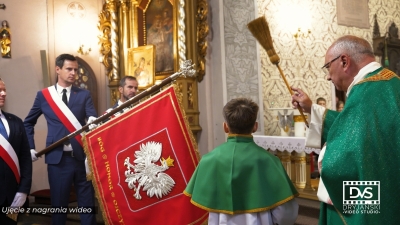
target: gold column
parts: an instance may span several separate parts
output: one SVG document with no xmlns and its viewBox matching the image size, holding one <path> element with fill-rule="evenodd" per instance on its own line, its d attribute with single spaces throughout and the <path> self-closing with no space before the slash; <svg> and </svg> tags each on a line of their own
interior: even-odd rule
<svg viewBox="0 0 400 225">
<path fill-rule="evenodd" d="M 198 92 L 197 87 L 197 83 L 196 78 L 180 78 L 177 80 L 178 88 L 178 92 L 182 94 L 183 99 L 182 103 L 185 110 L 185 113 L 191 129 L 195 136 L 201 129 L 199 122 L 198 100 L 197 95 Z"/>
<path fill-rule="evenodd" d="M 291 160 L 291 153 L 285 150 L 285 151 L 282 152 L 281 157 L 281 161 L 290 179 L 292 179 L 293 173 L 292 175 Z"/>
<path fill-rule="evenodd" d="M 297 152 L 293 151 L 291 154 L 291 173 L 292 175 L 291 180 L 294 185 L 296 182 L 296 173 L 295 158 L 295 153 Z"/>
<path fill-rule="evenodd" d="M 305 152 L 296 153 L 298 152 L 295 153 L 295 163 L 296 179 L 295 183 L 296 187 L 300 189 L 304 189 L 306 185 L 306 156 Z"/>
<path fill-rule="evenodd" d="M 178 39 L 179 48 L 178 52 L 179 60 L 190 59 L 196 64 L 197 79 L 189 78 L 179 80 L 184 87 L 183 97 L 185 104 L 185 111 L 192 131 L 196 138 L 197 133 L 201 131 L 201 127 L 199 123 L 198 90 L 198 81 L 201 81 L 205 73 L 205 56 L 207 48 L 206 36 L 208 35 L 208 20 L 207 22 L 208 6 L 207 1 L 203 0 L 199 0 L 195 1 L 191 0 L 180 0 L 180 5 L 185 5 L 184 13 L 180 12 L 178 16 L 178 20 L 184 19 L 186 25 L 185 28 L 185 35 L 180 35 L 178 31 L 179 41 Z M 185 46 L 181 46 L 183 43 L 185 43 Z M 182 37 L 186 36 L 186 38 Z"/>
<path fill-rule="evenodd" d="M 311 183 L 311 170 L 310 163 L 312 159 L 310 154 L 306 154 L 306 185 L 304 191 L 314 191 L 316 190 L 312 188 Z"/>
<path fill-rule="evenodd" d="M 118 18 L 117 1 L 113 0 L 107 0 L 99 16 L 99 21 L 98 28 L 102 33 L 99 37 L 100 51 L 102 55 L 101 60 L 105 67 L 107 76 L 109 80 L 109 85 L 111 97 L 111 103 L 113 104 L 119 99 L 118 84 L 120 78 L 119 69 L 119 65 L 118 26 Z"/>
<path fill-rule="evenodd" d="M 120 79 L 119 72 L 119 44 L 118 46 L 119 40 L 119 35 L 118 30 L 119 32 L 118 21 L 118 17 L 117 2 L 110 0 L 110 1 L 106 3 L 106 4 L 111 16 L 111 45 L 112 63 L 112 67 L 111 80 L 109 81 L 117 81 Z"/>
<path fill-rule="evenodd" d="M 138 7 L 139 3 L 137 0 L 134 0 L 130 1 L 130 11 L 129 18 L 130 26 L 133 28 L 129 30 L 129 35 L 130 33 L 129 39 L 131 44 L 130 48 L 135 48 L 139 46 L 138 41 L 138 28 L 139 30 L 138 23 L 138 18 L 136 14 L 133 11 Z"/>
<path fill-rule="evenodd" d="M 311 175 L 310 164 L 310 160 L 312 160 L 310 154 L 306 154 L 306 171 L 302 172 L 305 174 L 306 180 L 305 186 L 304 189 L 298 190 L 300 194 L 300 197 L 310 199 L 317 200 L 318 202 L 317 192 L 317 188 L 313 188 L 311 184 Z"/>
<path fill-rule="evenodd" d="M 120 59 L 121 59 L 119 63 L 120 64 L 119 69 L 120 79 L 126 75 L 126 71 L 128 70 L 127 65 L 128 67 L 128 50 L 131 46 L 130 39 L 131 34 L 130 33 L 131 24 L 130 21 L 131 15 L 130 17 L 131 12 L 130 7 L 130 2 L 129 0 L 127 1 L 121 1 L 121 2 L 118 9 L 119 13 L 118 12 L 119 19 L 118 17 L 119 23 L 119 37 L 118 41 L 120 51 L 119 52 Z"/>
</svg>

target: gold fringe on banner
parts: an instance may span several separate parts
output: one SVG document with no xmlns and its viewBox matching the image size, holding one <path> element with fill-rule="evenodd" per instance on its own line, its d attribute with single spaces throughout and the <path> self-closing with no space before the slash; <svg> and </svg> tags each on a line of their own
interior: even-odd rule
<svg viewBox="0 0 400 225">
<path fill-rule="evenodd" d="M 184 110 L 183 103 L 183 98 L 182 94 L 178 92 L 179 88 L 174 82 L 169 85 L 167 85 L 160 89 L 160 91 L 154 94 L 148 96 L 144 101 L 143 97 L 140 101 L 132 103 L 128 110 L 119 115 L 120 116 L 139 106 L 146 103 L 148 101 L 153 97 L 158 94 L 172 85 L 181 110 L 182 116 L 185 122 L 184 122 L 183 126 L 185 126 L 187 131 L 190 131 L 189 121 L 187 119 L 186 114 Z M 114 119 L 111 119 L 101 124 L 95 128 L 87 132 L 82 132 L 82 139 L 84 151 L 86 155 L 89 155 L 90 153 L 89 147 L 86 139 L 86 135 L 95 130 L 100 129 L 107 129 L 102 126 L 106 125 Z M 192 132 L 189 132 L 189 140 L 193 145 L 195 152 L 195 158 L 199 161 L 201 157 L 198 148 L 197 143 Z M 87 177 L 88 181 L 93 179 L 93 164 L 92 160 L 89 156 L 87 159 L 90 173 Z M 95 193 L 97 199 L 101 199 L 99 188 L 96 182 L 92 182 L 94 187 Z M 108 224 L 107 219 L 105 212 L 104 204 L 100 204 L 101 213 L 106 224 Z M 202 225 L 206 225 L 208 220 L 207 220 Z M 196 222 L 193 223 L 196 224 Z"/>
<path fill-rule="evenodd" d="M 130 108 L 121 114 L 121 115 L 129 111 L 135 107 L 145 103 L 148 100 L 170 86 L 173 85 L 174 87 L 175 93 L 177 90 L 177 86 L 173 84 L 169 84 L 164 87 L 166 88 L 160 88 L 159 92 L 150 95 L 143 98 L 142 98 L 136 102 L 134 102 L 127 108 Z M 88 144 L 85 137 L 89 133 L 94 130 L 101 128 L 101 126 L 105 124 L 106 123 L 100 123 L 97 127 L 87 132 L 83 132 L 82 134 L 82 138 L 83 148 L 86 155 L 90 154 Z M 90 173 L 91 174 L 87 174 L 87 180 L 92 180 L 93 178 L 93 163 L 91 158 L 87 156 L 87 161 Z M 104 204 L 99 204 L 102 216 L 105 223 L 105 225 L 109 225 L 106 214 L 105 213 Z M 95 191 L 95 195 L 97 199 L 101 199 L 100 196 L 99 188 L 96 182 L 92 182 Z M 182 110 L 182 97 L 177 95 L 177 98 L 181 108 Z M 198 155 L 198 152 L 197 145 L 195 145 L 196 151 Z M 182 111 L 182 113 L 186 120 L 186 117 L 184 113 L 184 111 Z M 194 139 L 191 133 L 191 138 L 193 142 Z M 188 124 L 188 121 L 186 121 L 186 124 Z"/>
</svg>

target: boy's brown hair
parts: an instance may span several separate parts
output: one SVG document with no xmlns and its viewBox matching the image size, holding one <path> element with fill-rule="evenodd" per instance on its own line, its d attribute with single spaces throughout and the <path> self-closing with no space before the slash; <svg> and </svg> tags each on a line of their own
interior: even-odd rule
<svg viewBox="0 0 400 225">
<path fill-rule="evenodd" d="M 225 121 L 229 128 L 231 134 L 251 134 L 255 125 L 259 108 L 257 104 L 250 99 L 246 98 L 237 98 L 229 101 L 223 108 L 223 114 Z"/>
</svg>

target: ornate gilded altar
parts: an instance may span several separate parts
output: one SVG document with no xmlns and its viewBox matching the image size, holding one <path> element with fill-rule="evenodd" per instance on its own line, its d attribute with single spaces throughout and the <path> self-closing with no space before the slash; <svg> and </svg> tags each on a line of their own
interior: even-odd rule
<svg viewBox="0 0 400 225">
<path fill-rule="evenodd" d="M 207 21 L 208 5 L 206 0 L 106 0 L 102 11 L 99 16 L 99 22 L 98 27 L 101 32 L 99 37 L 100 49 L 102 56 L 101 60 L 106 69 L 106 75 L 108 78 L 111 97 L 111 104 L 113 104 L 119 99 L 118 82 L 123 76 L 132 74 L 127 74 L 129 62 L 128 53 L 130 49 L 149 44 L 156 45 L 156 64 L 162 62 L 168 61 L 167 66 L 156 67 L 155 76 L 155 84 L 177 71 L 181 62 L 187 59 L 191 59 L 194 63 L 197 71 L 197 77 L 193 78 L 177 79 L 179 91 L 183 98 L 183 104 L 191 129 L 195 134 L 202 129 L 199 124 L 199 116 L 197 82 L 200 82 L 205 74 L 205 57 L 207 49 L 206 37 L 209 29 Z M 160 33 L 160 27 L 165 30 Z"/>
</svg>

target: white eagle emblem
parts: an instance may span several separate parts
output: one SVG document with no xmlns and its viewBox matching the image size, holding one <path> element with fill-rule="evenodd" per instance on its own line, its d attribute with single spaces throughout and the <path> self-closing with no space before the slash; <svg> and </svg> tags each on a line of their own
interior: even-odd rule
<svg viewBox="0 0 400 225">
<path fill-rule="evenodd" d="M 174 160 L 169 157 L 165 160 L 164 158 L 160 159 L 162 151 L 162 144 L 152 141 L 140 145 L 140 150 L 135 152 L 134 156 L 137 158 L 134 161 L 134 165 L 129 162 L 130 158 L 131 157 L 127 157 L 124 162 L 124 165 L 128 168 L 125 172 L 125 182 L 127 182 L 129 188 L 135 191 L 134 197 L 137 199 L 141 199 L 142 198 L 139 192 L 142 187 L 143 191 L 147 191 L 147 195 L 150 197 L 156 196 L 157 198 L 161 198 L 166 195 L 171 191 L 174 186 L 175 182 L 168 174 L 164 173 L 170 166 L 174 166 L 173 163 Z M 161 165 L 154 164 L 159 160 Z"/>
</svg>

